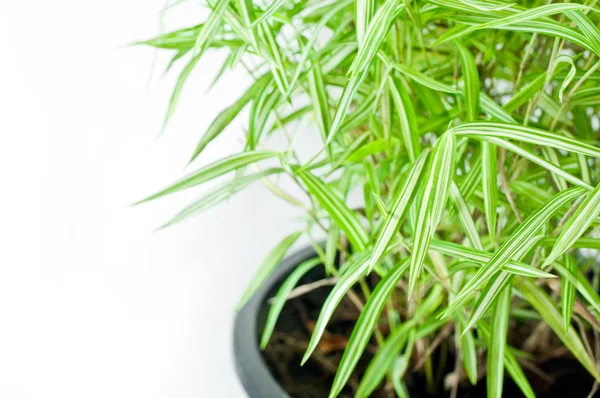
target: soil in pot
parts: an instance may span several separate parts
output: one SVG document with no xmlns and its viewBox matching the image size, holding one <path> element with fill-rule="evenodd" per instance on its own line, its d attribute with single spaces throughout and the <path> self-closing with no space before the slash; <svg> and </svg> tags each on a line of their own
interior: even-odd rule
<svg viewBox="0 0 600 398">
<path fill-rule="evenodd" d="M 310 338 L 311 332 L 324 301 L 331 290 L 331 284 L 323 282 L 326 278 L 320 267 L 307 274 L 298 285 L 311 286 L 304 294 L 288 300 L 281 313 L 271 339 L 263 354 L 271 373 L 289 395 L 295 398 L 327 398 L 340 360 L 359 314 L 356 304 L 346 296 L 339 305 L 317 349 L 304 366 L 299 366 Z M 542 341 L 529 350 L 536 355 L 537 360 L 519 360 L 538 398 L 576 398 L 600 395 L 589 395 L 593 388 L 594 380 L 576 360 L 571 357 L 551 331 L 540 330 Z M 431 365 L 427 372 L 424 366 L 417 366 L 419 352 L 414 352 L 409 374 L 405 378 L 412 397 L 421 398 L 451 398 L 451 393 L 447 386 L 455 367 L 455 351 L 454 340 L 452 336 L 443 340 L 431 354 Z M 373 339 L 358 364 L 350 381 L 339 396 L 343 398 L 353 397 L 364 371 L 378 348 Z M 485 369 L 480 369 L 480 376 L 476 387 L 470 384 L 462 371 L 459 375 L 460 381 L 455 397 L 463 398 L 486 398 Z M 522 337 L 530 334 L 535 325 L 524 322 L 512 325 L 509 335 L 509 343 L 514 347 L 522 348 L 526 343 Z M 507 373 L 503 396 L 512 398 L 524 396 Z M 391 384 L 384 380 L 371 397 L 378 398 L 396 397 Z M 266 302 L 259 314 L 259 325 L 264 325 L 269 310 Z M 364 298 L 358 289 L 354 289 L 355 296 L 364 302 Z M 273 297 L 280 285 L 276 285 L 267 297 Z M 482 368 L 486 358 L 481 356 L 479 363 Z M 378 282 L 375 278 L 369 282 L 374 286 Z M 389 331 L 382 327 L 381 331 L 385 334 Z"/>
</svg>

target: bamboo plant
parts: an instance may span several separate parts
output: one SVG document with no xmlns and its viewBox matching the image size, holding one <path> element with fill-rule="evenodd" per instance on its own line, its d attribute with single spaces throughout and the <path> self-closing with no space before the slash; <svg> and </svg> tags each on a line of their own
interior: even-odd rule
<svg viewBox="0 0 600 398">
<path fill-rule="evenodd" d="M 202 163 L 202 155 L 244 108 L 248 109 L 245 150 L 199 168 L 142 202 L 186 190 L 226 174 L 231 178 L 178 213 L 168 226 L 194 216 L 255 182 L 261 182 L 282 198 L 305 213 L 296 232 L 282 239 L 267 256 L 238 303 L 243 306 L 302 234 L 314 242 L 325 236 L 324 246 L 314 245 L 319 257 L 299 265 L 283 284 L 270 309 L 261 344 L 265 348 L 287 297 L 304 274 L 318 266 L 337 279 L 322 308 L 302 362 L 309 361 L 339 302 L 357 286 L 366 298 L 338 367 L 329 397 L 336 397 L 348 381 L 367 345 L 374 341 L 380 346 L 355 391 L 356 397 L 368 397 L 383 381 L 391 384 L 399 397 L 407 394 L 402 378 L 415 362 L 432 360 L 415 354 L 416 347 L 429 344 L 444 331 L 454 343 L 460 360 L 456 369 L 474 383 L 486 378 L 488 397 L 502 397 L 505 372 L 528 398 L 536 395 L 522 368 L 524 348 L 506 343 L 513 325 L 526 321 L 551 330 L 594 379 L 600 382 L 599 357 L 589 346 L 590 336 L 598 340 L 600 325 L 599 269 L 595 256 L 600 246 L 600 113 L 600 11 L 596 0 L 572 3 L 453 0 L 208 0 L 209 16 L 197 25 L 163 34 L 141 43 L 172 53 L 171 70 L 181 69 L 164 122 L 168 122 L 187 79 L 214 50 L 228 53 L 216 80 L 243 68 L 254 80 L 244 93 L 219 114 L 197 142 L 190 159 Z M 299 161 L 294 144 L 306 131 L 293 128 L 301 122 L 313 123 L 322 143 L 308 160 Z M 304 197 L 295 197 L 277 184 L 284 178 L 299 186 Z M 347 195 L 357 189 L 363 197 L 363 205 L 353 209 L 347 203 Z M 287 136 L 287 144 L 273 148 L 269 139 L 275 135 Z M 343 253 L 344 263 L 335 262 L 336 253 Z"/>
</svg>

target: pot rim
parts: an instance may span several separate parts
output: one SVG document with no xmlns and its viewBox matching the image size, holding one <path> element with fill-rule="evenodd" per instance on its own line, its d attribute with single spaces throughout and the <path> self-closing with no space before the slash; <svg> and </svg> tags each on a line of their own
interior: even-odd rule
<svg viewBox="0 0 600 398">
<path fill-rule="evenodd" d="M 288 394 L 283 390 L 270 371 L 259 347 L 258 318 L 260 310 L 268 298 L 267 296 L 274 286 L 283 283 L 284 278 L 288 276 L 300 263 L 318 255 L 311 246 L 306 246 L 284 258 L 245 306 L 236 313 L 234 321 L 233 340 L 233 353 L 236 372 L 241 383 L 250 398 L 289 398 Z"/>
</svg>

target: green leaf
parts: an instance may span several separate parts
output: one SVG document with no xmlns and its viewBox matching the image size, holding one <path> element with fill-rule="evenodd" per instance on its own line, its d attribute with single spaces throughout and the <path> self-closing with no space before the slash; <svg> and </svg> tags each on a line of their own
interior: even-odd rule
<svg viewBox="0 0 600 398">
<path fill-rule="evenodd" d="M 216 29 L 220 27 L 221 18 L 229 3 L 229 0 L 217 0 L 216 4 L 213 6 L 208 18 L 200 30 L 195 42 L 193 50 L 195 56 L 200 56 L 206 48 L 208 43 L 212 40 Z"/>
<path fill-rule="evenodd" d="M 482 180 L 486 222 L 488 228 L 488 232 L 491 240 L 495 242 L 496 236 L 497 206 L 498 202 L 498 189 L 497 180 L 498 172 L 496 148 L 493 144 L 486 142 L 482 142 L 482 154 L 481 158 L 482 166 Z"/>
<path fill-rule="evenodd" d="M 568 73 L 559 90 L 559 99 L 562 104 L 563 98 L 564 91 L 569 84 L 575 76 L 576 72 L 576 68 L 573 59 L 567 55 L 564 54 L 557 57 L 554 64 L 554 67 L 560 63 L 568 63 L 571 67 Z"/>
<path fill-rule="evenodd" d="M 319 34 L 324 27 L 327 26 L 331 19 L 339 15 L 348 5 L 352 4 L 352 0 L 343 0 L 341 1 L 337 1 L 327 13 L 320 18 L 319 22 L 315 27 L 309 40 L 305 46 L 297 63 L 297 67 L 292 78 L 287 92 L 284 96 L 285 100 L 291 95 L 291 91 L 295 88 L 297 82 L 300 77 L 311 54 L 314 50 L 315 44 L 321 35 Z M 355 51 L 355 45 L 351 46 L 347 46 L 345 49 L 338 52 L 344 60 L 347 55 Z M 337 64 L 330 66 L 322 65 L 323 71 L 326 74 L 330 73 L 332 68 L 333 69 L 338 66 Z"/>
<path fill-rule="evenodd" d="M 265 150 L 257 151 L 244 152 L 228 156 L 215 162 L 203 167 L 196 171 L 186 176 L 164 189 L 134 204 L 140 204 L 170 194 L 199 185 L 231 171 L 235 170 L 253 163 L 280 155 L 278 152 Z"/>
<path fill-rule="evenodd" d="M 388 78 L 389 90 L 395 106 L 400 124 L 400 129 L 404 144 L 409 156 L 410 160 L 414 162 L 420 153 L 419 130 L 416 121 L 416 116 L 408 93 L 401 83 L 390 75 Z"/>
<path fill-rule="evenodd" d="M 571 188 L 571 189 L 561 192 L 554 196 L 552 200 L 527 218 L 504 242 L 485 265 L 481 267 L 475 275 L 470 279 L 452 304 L 445 313 L 444 316 L 450 316 L 452 312 L 464 304 L 482 284 L 486 283 L 515 255 L 526 245 L 530 242 L 534 235 L 562 206 L 583 194 L 583 189 L 579 188 Z M 472 319 L 473 323 L 477 319 Z"/>
<path fill-rule="evenodd" d="M 333 274 L 335 267 L 335 261 L 337 253 L 337 249 L 340 238 L 339 227 L 334 222 L 329 228 L 327 241 L 325 247 L 325 268 L 327 275 Z"/>
<path fill-rule="evenodd" d="M 248 132 L 248 148 L 254 150 L 257 146 L 264 130 L 268 119 L 271 115 L 281 99 L 281 95 L 274 84 L 269 84 L 253 102 L 250 112 L 250 116 Z"/>
<path fill-rule="evenodd" d="M 354 247 L 360 251 L 364 249 L 367 245 L 369 240 L 369 236 L 354 213 L 349 209 L 342 198 L 333 190 L 331 186 L 326 184 L 307 170 L 298 170 L 297 173 L 308 189 L 330 216 L 335 223 L 344 231 L 347 237 Z"/>
<path fill-rule="evenodd" d="M 376 389 L 385 375 L 394 363 L 395 359 L 400 352 L 415 329 L 416 324 L 420 319 L 428 317 L 431 313 L 437 309 L 443 298 L 443 290 L 441 285 L 436 285 L 429 293 L 423 302 L 417 306 L 417 310 L 412 319 L 397 327 L 388 337 L 384 344 L 377 352 L 369 364 L 355 394 L 356 398 L 367 398 Z M 425 330 L 424 327 L 416 333 L 415 338 L 423 338 L 428 333 L 434 331 L 431 329 Z M 336 396 L 330 393 L 330 398 L 334 398 Z"/>
<path fill-rule="evenodd" d="M 352 287 L 362 278 L 367 274 L 368 270 L 367 256 L 361 252 L 356 258 L 341 275 L 323 304 L 317 320 L 307 348 L 301 362 L 302 366 L 307 361 L 317 346 L 335 309 L 342 299 Z"/>
<path fill-rule="evenodd" d="M 289 249 L 295 242 L 301 234 L 301 232 L 296 232 L 287 236 L 274 247 L 264 260 L 253 277 L 250 283 L 242 295 L 236 307 L 236 310 L 240 310 L 244 306 L 260 287 L 281 261 Z"/>
<path fill-rule="evenodd" d="M 571 248 L 588 248 L 600 250 L 600 238 L 593 238 L 581 237 L 571 244 Z M 556 243 L 557 239 L 556 237 L 547 237 L 540 240 L 539 243 L 542 246 L 547 246 L 552 247 Z"/>
<path fill-rule="evenodd" d="M 503 107 L 507 112 L 511 113 L 527 102 L 529 100 L 536 94 L 541 91 L 544 86 L 548 73 L 544 72 L 513 96 Z"/>
<path fill-rule="evenodd" d="M 450 185 L 454 175 L 456 142 L 454 135 L 450 133 L 446 133 L 439 138 L 434 147 L 418 209 L 412 251 L 409 284 L 409 297 L 412 292 L 420 273 L 430 241 L 440 220 L 448 195 Z"/>
<path fill-rule="evenodd" d="M 359 44 L 360 44 L 367 30 L 367 27 L 373 15 L 375 4 L 375 0 L 355 0 L 355 9 L 356 31 L 357 39 Z"/>
<path fill-rule="evenodd" d="M 564 321 L 555 304 L 545 292 L 533 282 L 529 280 L 522 280 L 518 286 L 525 298 L 535 309 L 542 317 L 554 332 L 573 355 L 597 381 L 600 381 L 600 375 L 597 371 L 595 361 L 588 354 L 577 332 L 572 328 L 565 330 L 564 325 Z"/>
<path fill-rule="evenodd" d="M 305 261 L 296 267 L 292 273 L 285 279 L 274 298 L 269 311 L 261 339 L 260 347 L 263 351 L 265 349 L 270 339 L 276 325 L 279 316 L 289 295 L 298 283 L 300 279 L 317 265 L 321 264 L 321 260 L 318 258 L 314 258 Z"/>
<path fill-rule="evenodd" d="M 188 27 L 161 34 L 159 36 L 146 40 L 133 43 L 136 44 L 142 44 L 162 49 L 176 50 L 186 53 L 193 48 L 196 38 L 203 27 L 205 23 L 202 23 L 191 27 Z"/>
<path fill-rule="evenodd" d="M 472 332 L 465 327 L 466 321 L 462 310 L 457 310 L 454 314 L 456 334 L 461 337 L 455 342 L 458 346 L 461 358 L 467 375 L 470 381 L 474 386 L 477 382 L 477 355 L 474 337 Z M 455 298 L 454 292 L 458 290 L 463 282 L 465 273 L 456 273 L 452 276 L 451 283 L 451 290 L 449 294 L 449 302 L 452 302 Z"/>
<path fill-rule="evenodd" d="M 163 126 L 161 132 L 166 126 L 174 111 L 181 92 L 184 85 L 192 70 L 194 69 L 200 58 L 200 54 L 192 57 L 190 61 L 186 65 L 181 72 L 178 78 L 170 98 L 169 103 L 165 117 L 163 122 Z"/>
<path fill-rule="evenodd" d="M 461 224 L 466 235 L 475 249 L 483 251 L 483 247 L 476 227 L 467 204 L 458 187 L 455 182 L 452 182 L 450 192 L 450 197 L 456 209 Z"/>
<path fill-rule="evenodd" d="M 479 112 L 479 106 L 480 90 L 479 77 L 474 58 L 468 49 L 458 42 L 455 42 L 455 46 L 457 47 L 461 63 L 464 82 L 464 95 L 466 103 L 467 112 L 467 121 L 474 121 L 478 118 Z"/>
<path fill-rule="evenodd" d="M 504 366 L 514 381 L 519 387 L 525 396 L 527 398 L 535 398 L 535 394 L 527 378 L 512 352 L 508 349 L 504 349 Z M 478 332 L 482 334 L 487 341 L 488 347 L 490 343 L 491 329 L 486 323 L 481 321 L 477 325 Z"/>
<path fill-rule="evenodd" d="M 593 288 L 588 280 L 578 267 L 572 267 L 568 268 L 557 262 L 553 262 L 552 266 L 560 275 L 562 279 L 567 281 L 575 287 L 575 288 L 588 303 L 593 307 L 595 311 L 600 313 L 600 297 L 594 287 Z"/>
<path fill-rule="evenodd" d="M 373 269 L 374 265 L 379 261 L 383 253 L 397 230 L 405 211 L 414 195 L 415 188 L 419 182 L 429 151 L 424 151 L 411 168 L 405 179 L 402 187 L 395 198 L 391 207 L 391 215 L 386 217 L 385 223 L 377 239 L 369 265 L 369 269 Z"/>
<path fill-rule="evenodd" d="M 552 163 L 547 161 L 531 152 L 503 139 L 486 137 L 485 140 L 519 155 L 524 158 L 529 160 L 541 166 L 549 171 L 554 175 L 559 176 L 565 180 L 570 182 L 575 185 L 583 188 L 587 190 L 592 190 L 592 187 L 588 184 L 580 179 L 570 174 Z"/>
<path fill-rule="evenodd" d="M 274 0 L 274 1 L 270 3 L 268 7 L 264 10 L 260 17 L 255 20 L 250 26 L 250 28 L 252 28 L 260 24 L 268 19 L 280 8 L 289 1 L 285 0 Z"/>
<path fill-rule="evenodd" d="M 432 239 L 430 243 L 430 250 L 459 259 L 468 260 L 471 266 L 483 265 L 489 262 L 493 255 L 491 253 L 463 246 L 450 242 Z M 504 270 L 515 275 L 538 278 L 553 278 L 556 276 L 518 261 L 510 260 L 501 268 Z"/>
<path fill-rule="evenodd" d="M 289 85 L 283 60 L 280 48 L 276 41 L 275 36 L 268 22 L 264 22 L 259 26 L 258 30 L 266 45 L 268 55 L 267 62 L 268 62 L 274 79 L 282 95 L 287 93 Z"/>
<path fill-rule="evenodd" d="M 532 144 L 551 147 L 592 157 L 600 158 L 600 149 L 577 140 L 544 130 L 512 124 L 496 122 L 475 122 L 471 123 L 466 123 L 451 129 L 450 131 L 457 136 L 480 137 L 493 137 L 503 139 L 511 139 Z"/>
<path fill-rule="evenodd" d="M 311 69 L 309 73 L 309 91 L 318 128 L 324 142 L 326 141 L 328 132 L 329 132 L 331 125 L 331 117 L 327 94 L 320 65 L 317 61 Z"/>
<path fill-rule="evenodd" d="M 539 24 L 535 25 L 532 20 L 555 14 L 562 13 L 572 10 L 582 10 L 590 8 L 584 5 L 576 4 L 561 3 L 559 4 L 550 4 L 519 12 L 502 18 L 492 19 L 491 21 L 475 25 L 458 30 L 450 30 L 436 41 L 434 45 L 450 41 L 471 33 L 477 30 L 496 28 L 505 28 L 517 30 L 519 26 L 525 26 L 522 22 L 528 22 L 531 29 L 541 31 Z M 557 23 L 553 26 L 556 27 Z"/>
<path fill-rule="evenodd" d="M 283 168 L 271 168 L 254 174 L 237 178 L 207 193 L 181 211 L 160 228 L 171 226 L 199 214 L 204 211 L 231 197 L 236 193 L 242 190 L 254 182 L 273 174 L 283 173 Z"/>
<path fill-rule="evenodd" d="M 512 7 L 516 3 L 506 3 L 508 4 L 503 3 L 499 4 L 492 2 L 481 1 L 465 0 L 457 0 L 462 3 L 469 6 L 482 11 L 500 11 Z"/>
<path fill-rule="evenodd" d="M 589 87 L 591 88 L 579 89 L 571 98 L 571 102 L 572 104 L 580 107 L 593 106 L 600 104 L 600 87 Z M 588 121 L 586 118 L 586 124 Z"/>
<path fill-rule="evenodd" d="M 359 47 L 358 52 L 354 59 L 352 64 L 349 69 L 349 72 L 353 78 L 367 70 L 376 54 L 383 42 L 397 13 L 404 8 L 404 5 L 399 5 L 397 0 L 387 0 L 379 8 L 370 22 L 364 36 L 364 39 L 359 41 Z"/>
<path fill-rule="evenodd" d="M 504 108 L 499 106 L 495 101 L 490 98 L 483 92 L 480 95 L 480 104 L 482 109 L 485 113 L 491 117 L 503 122 L 510 123 L 515 123 L 514 119 Z"/>
<path fill-rule="evenodd" d="M 445 84 L 441 83 L 419 71 L 407 65 L 399 64 L 391 62 L 383 53 L 379 53 L 378 56 L 383 59 L 386 64 L 394 68 L 407 77 L 416 82 L 422 85 L 435 91 L 442 92 L 450 94 L 460 94 L 460 91 L 449 86 Z"/>
<path fill-rule="evenodd" d="M 502 290 L 494 308 L 492 320 L 493 327 L 491 331 L 487 360 L 487 390 L 489 398 L 501 398 L 504 382 L 504 365 L 510 306 L 511 300 L 511 290 L 509 285 Z"/>
<path fill-rule="evenodd" d="M 376 389 L 388 370 L 393 364 L 395 359 L 405 345 L 409 336 L 411 329 L 415 328 L 415 324 L 412 320 L 403 324 L 391 333 L 383 346 L 379 348 L 377 352 L 369 364 L 361 381 L 355 395 L 356 398 L 367 398 Z M 330 394 L 329 398 L 335 398 L 336 395 Z"/>
<path fill-rule="evenodd" d="M 257 30 L 251 25 L 255 19 L 254 6 L 251 0 L 239 0 L 239 10 L 242 15 L 244 22 L 246 26 L 250 32 L 251 43 L 257 53 L 260 51 L 260 42 Z"/>
<path fill-rule="evenodd" d="M 219 114 L 213 121 L 198 143 L 190 160 L 191 163 L 205 148 L 208 144 L 222 132 L 235 118 L 247 104 L 251 100 L 258 96 L 265 88 L 269 80 L 270 76 L 267 73 L 256 80 L 242 96 L 234 103 Z"/>
<path fill-rule="evenodd" d="M 469 319 L 466 326 L 467 330 L 474 326 L 475 324 L 498 299 L 503 291 L 511 284 L 513 275 L 504 270 L 495 276 L 493 276 L 481 293 L 471 312 Z"/>
<path fill-rule="evenodd" d="M 405 259 L 388 272 L 378 284 L 366 303 L 355 325 L 345 350 L 339 364 L 331 390 L 330 396 L 334 397 L 338 395 L 350 377 L 364 351 L 388 298 L 408 268 L 408 259 Z"/>
<path fill-rule="evenodd" d="M 354 96 L 360 85 L 367 75 L 367 71 L 366 70 L 355 76 L 350 77 L 345 85 L 341 94 L 331 127 L 330 131 L 329 131 L 325 145 L 329 145 L 335 136 L 343 122 Z"/>
<path fill-rule="evenodd" d="M 568 330 L 571 320 L 573 312 L 575 302 L 576 294 L 575 286 L 565 277 L 562 281 L 562 299 L 561 304 L 562 313 L 564 321 L 565 330 Z M 567 257 L 565 269 L 570 273 L 574 273 L 577 266 L 575 262 L 572 257 L 568 256 Z"/>
<path fill-rule="evenodd" d="M 470 382 L 475 385 L 477 381 L 477 361 L 475 341 L 473 334 L 470 330 L 464 329 L 464 326 L 459 323 L 457 331 L 460 333 L 460 346 L 464 367 Z"/>
<path fill-rule="evenodd" d="M 565 13 L 571 20 L 577 24 L 577 27 L 591 43 L 593 43 L 594 48 L 600 48 L 600 32 L 594 23 L 589 17 L 580 11 L 568 11 Z"/>
<path fill-rule="evenodd" d="M 600 184 L 598 184 L 594 190 L 588 193 L 584 200 L 574 213 L 566 222 L 558 238 L 546 260 L 544 266 L 550 264 L 567 251 L 576 240 L 583 235 L 588 228 L 600 214 Z"/>
</svg>

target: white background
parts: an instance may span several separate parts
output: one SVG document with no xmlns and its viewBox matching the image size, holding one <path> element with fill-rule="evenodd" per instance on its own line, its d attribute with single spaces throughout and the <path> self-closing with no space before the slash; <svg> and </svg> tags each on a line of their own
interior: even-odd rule
<svg viewBox="0 0 600 398">
<path fill-rule="evenodd" d="M 137 207 L 127 206 L 181 176 L 194 146 L 216 113 L 235 100 L 248 81 L 241 72 L 230 76 L 208 95 L 204 95 L 224 56 L 213 52 L 201 62 L 184 89 L 179 106 L 164 136 L 157 138 L 176 75 L 161 76 L 166 59 L 149 48 L 127 44 L 159 33 L 159 11 L 164 5 L 163 0 L 53 1 L 4 1 L 0 10 L 0 173 L 2 192 L 0 199 L 0 396 L 8 398 L 33 397 L 219 397 L 232 398 L 245 396 L 234 374 L 231 347 L 233 308 L 241 292 L 265 254 L 283 236 L 298 227 L 295 211 L 258 184 L 213 210 L 179 226 L 159 232 L 153 230 L 206 188 Z M 242 148 L 244 117 L 240 117 L 188 171 Z M 202 21 L 206 10 L 193 2 L 166 15 L 166 28 L 192 25 Z"/>
</svg>

